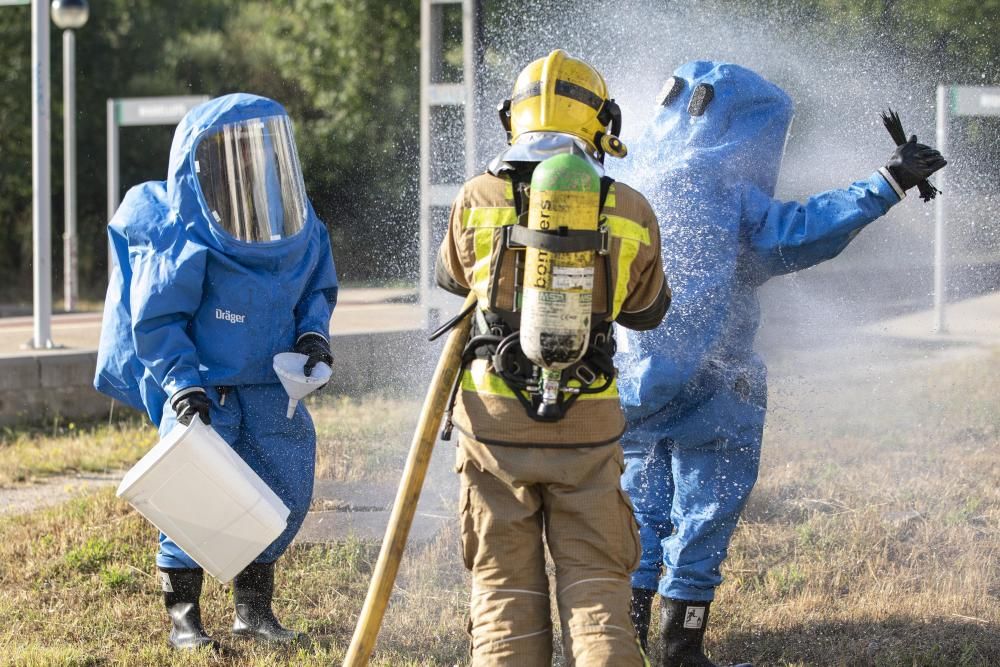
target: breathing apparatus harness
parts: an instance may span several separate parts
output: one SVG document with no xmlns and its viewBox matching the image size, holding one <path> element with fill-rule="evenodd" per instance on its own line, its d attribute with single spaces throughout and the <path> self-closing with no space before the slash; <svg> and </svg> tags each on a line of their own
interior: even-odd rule
<svg viewBox="0 0 1000 667">
<path fill-rule="evenodd" d="M 462 367 L 475 359 L 485 359 L 522 405 L 530 418 L 540 422 L 554 422 L 560 420 L 581 395 L 602 393 L 610 387 L 616 375 L 613 359 L 616 349 L 611 322 L 606 321 L 610 313 L 612 293 L 609 253 L 609 234 L 606 222 L 601 216 L 598 231 L 560 230 L 545 232 L 528 229 L 526 225 L 532 165 L 507 172 L 511 179 L 518 223 L 503 229 L 499 255 L 489 291 L 490 303 L 489 310 L 481 310 L 476 303 L 432 333 L 430 340 L 434 340 L 452 328 L 474 309 L 472 334 L 462 353 Z M 525 247 L 534 247 L 553 252 L 576 252 L 591 250 L 595 252 L 595 260 L 604 262 L 604 293 L 608 311 L 593 314 L 587 350 L 580 360 L 563 370 L 556 407 L 548 416 L 539 416 L 539 407 L 542 400 L 541 369 L 529 360 L 520 347 L 520 315 L 518 304 Z M 515 251 L 514 308 L 508 311 L 497 304 L 499 281 L 504 253 Z M 461 373 L 453 386 L 441 438 L 449 441 L 453 426 L 452 413 L 461 381 Z M 604 175 L 600 182 L 600 209 L 602 213 L 613 179 Z"/>
</svg>

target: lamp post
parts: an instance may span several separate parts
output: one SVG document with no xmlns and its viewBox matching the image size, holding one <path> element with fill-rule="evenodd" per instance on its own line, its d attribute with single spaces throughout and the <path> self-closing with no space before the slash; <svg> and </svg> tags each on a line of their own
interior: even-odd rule
<svg viewBox="0 0 1000 667">
<path fill-rule="evenodd" d="M 33 336 L 27 347 L 34 349 L 48 349 L 54 347 L 51 337 L 52 290 L 51 279 L 51 224 L 50 125 L 49 5 L 43 0 L 32 0 L 32 40 L 32 181 L 33 203 L 32 207 L 33 229 Z"/>
<path fill-rule="evenodd" d="M 52 0 L 51 9 L 53 22 L 63 30 L 63 69 L 64 179 L 64 232 L 63 236 L 64 290 L 65 310 L 70 311 L 75 309 L 78 295 L 76 177 L 76 115 L 75 92 L 75 30 L 85 26 L 89 16 L 89 8 L 86 0 Z"/>
</svg>

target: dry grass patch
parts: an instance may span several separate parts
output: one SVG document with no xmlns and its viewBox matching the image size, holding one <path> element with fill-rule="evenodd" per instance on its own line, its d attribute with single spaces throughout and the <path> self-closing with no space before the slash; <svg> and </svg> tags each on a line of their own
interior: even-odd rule
<svg viewBox="0 0 1000 667">
<path fill-rule="evenodd" d="M 318 478 L 345 481 L 398 481 L 420 407 L 419 401 L 375 396 L 369 396 L 362 399 L 347 397 L 321 398 L 309 405 L 317 430 L 317 461 L 316 474 Z"/>
<path fill-rule="evenodd" d="M 137 418 L 131 418 L 124 421 L 100 424 L 53 423 L 50 427 L 25 430 L 0 429 L 0 488 L 19 484 L 43 481 L 46 477 L 71 472 L 100 472 L 127 468 L 156 443 L 156 430 Z"/>
<path fill-rule="evenodd" d="M 1000 664 L 1000 408 L 1000 353 L 961 362 L 910 367 L 877 378 L 846 375 L 834 385 L 804 382 L 778 383 L 771 392 L 772 405 L 761 475 L 730 550 L 710 643 L 716 654 L 732 659 L 750 657 L 762 665 L 893 665 L 990 666 Z"/>
<path fill-rule="evenodd" d="M 207 578 L 202 600 L 206 628 L 226 646 L 222 653 L 177 654 L 167 649 L 166 638 L 168 625 L 154 573 L 156 530 L 107 489 L 31 515 L 0 519 L 0 665 L 169 665 L 328 665 L 341 663 L 358 614 L 377 553 L 377 544 L 352 541 L 325 546 L 293 546 L 278 565 L 275 608 L 285 623 L 314 637 L 312 645 L 292 650 L 274 649 L 231 639 L 227 633 L 233 618 L 229 588 Z M 455 664 L 463 653 L 464 584 L 453 565 L 455 531 L 448 530 L 431 543 L 412 549 L 402 569 L 400 583 L 373 665 Z"/>
</svg>

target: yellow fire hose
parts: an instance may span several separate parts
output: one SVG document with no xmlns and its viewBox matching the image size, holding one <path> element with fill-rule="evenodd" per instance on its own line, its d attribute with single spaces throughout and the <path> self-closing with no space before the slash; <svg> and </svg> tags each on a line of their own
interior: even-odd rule
<svg viewBox="0 0 1000 667">
<path fill-rule="evenodd" d="M 461 311 L 464 315 L 449 335 L 428 388 L 381 548 L 364 604 L 344 662 L 344 667 L 363 667 L 368 664 L 396 578 L 433 450 L 438 437 L 438 429 L 450 397 L 450 391 L 460 370 L 462 352 L 469 338 L 471 319 L 469 315 L 476 296 L 470 294 Z"/>
</svg>

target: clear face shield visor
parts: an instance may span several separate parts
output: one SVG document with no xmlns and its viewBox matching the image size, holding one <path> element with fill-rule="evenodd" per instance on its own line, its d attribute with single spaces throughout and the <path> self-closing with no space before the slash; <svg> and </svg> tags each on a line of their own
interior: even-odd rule
<svg viewBox="0 0 1000 667">
<path fill-rule="evenodd" d="M 196 149 L 195 167 L 203 199 L 215 224 L 237 240 L 252 243 L 267 243 L 291 237 L 301 231 L 305 223 L 306 203 L 305 191 L 290 121 L 286 115 L 276 115 L 224 125 L 217 131 L 202 137 Z"/>
</svg>

